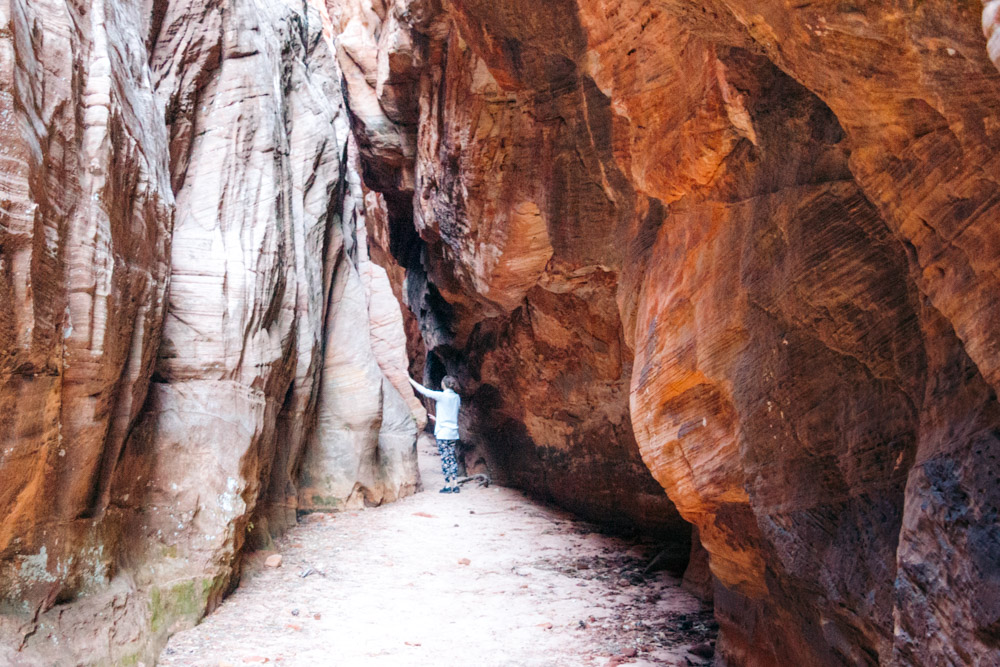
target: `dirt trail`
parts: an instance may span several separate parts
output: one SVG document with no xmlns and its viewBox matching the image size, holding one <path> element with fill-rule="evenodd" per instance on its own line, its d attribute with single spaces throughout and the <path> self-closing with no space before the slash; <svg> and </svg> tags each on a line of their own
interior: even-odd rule
<svg viewBox="0 0 1000 667">
<path fill-rule="evenodd" d="M 596 533 L 590 525 L 527 499 L 512 489 L 465 487 L 460 495 L 438 494 L 444 482 L 429 443 L 421 442 L 421 471 L 426 491 L 386 507 L 312 517 L 277 542 L 283 561 L 279 568 L 261 567 L 262 555 L 256 557 L 238 590 L 196 628 L 174 635 L 157 663 L 164 666 L 235 666 L 258 663 L 303 666 L 383 666 L 569 667 L 618 665 L 703 665 L 711 662 L 686 650 L 711 639 L 711 615 L 671 577 L 661 572 L 642 580 L 640 574 L 649 552 L 638 545 Z"/>
</svg>

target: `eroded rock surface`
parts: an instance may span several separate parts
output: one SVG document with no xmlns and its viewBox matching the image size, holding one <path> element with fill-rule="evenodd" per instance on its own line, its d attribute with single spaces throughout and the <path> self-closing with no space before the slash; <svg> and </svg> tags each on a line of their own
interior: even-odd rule
<svg viewBox="0 0 1000 667">
<path fill-rule="evenodd" d="M 508 91 L 434 3 L 329 3 L 345 35 L 337 56 L 345 72 L 347 100 L 359 144 L 366 185 L 382 194 L 385 212 L 374 232 L 383 257 L 407 272 L 399 289 L 419 323 L 421 338 L 410 346 L 431 350 L 424 378 L 434 386 L 447 371 L 461 378 L 464 397 L 464 463 L 470 471 L 488 469 L 497 480 L 525 488 L 593 519 L 686 537 L 688 529 L 642 463 L 632 433 L 626 394 L 633 361 L 619 320 L 615 284 L 623 249 L 614 242 L 616 230 L 625 223 L 620 201 L 632 202 L 633 194 L 614 162 L 607 127 L 592 137 L 587 129 L 594 118 L 607 118 L 607 102 L 592 83 L 570 79 L 564 90 L 537 101 L 528 92 Z"/>
<path fill-rule="evenodd" d="M 0 662 L 36 664 L 150 662 L 169 633 L 197 620 L 237 579 L 240 552 L 247 543 L 260 544 L 295 521 L 296 510 L 332 509 L 358 498 L 373 505 L 413 492 L 420 481 L 415 465 L 416 421 L 424 417 L 405 382 L 404 332 L 387 277 L 368 261 L 363 202 L 326 7 L 282 2 L 155 2 L 148 6 L 108 1 L 84 3 L 14 2 L 2 9 L 2 121 L 4 161 L 0 213 L 0 367 L 2 374 L 0 433 L 0 592 L 2 603 Z M 332 479 L 316 482 L 315 459 Z"/>
<path fill-rule="evenodd" d="M 689 586 L 713 597 L 721 632 L 717 659 L 727 665 L 1000 664 L 998 465 L 1000 450 L 1000 239 L 1000 62 L 998 2 L 800 3 L 783 0 L 508 0 L 389 0 L 74 2 L 14 0 L 1 8 L 0 174 L 0 627 L 2 660 L 127 661 L 148 657 L 167 634 L 200 617 L 235 581 L 243 548 L 265 544 L 303 509 L 331 509 L 390 501 L 417 488 L 412 434 L 425 415 L 405 384 L 406 369 L 435 385 L 446 372 L 458 376 L 465 396 L 463 462 L 597 520 L 685 539 L 695 525 Z"/>
<path fill-rule="evenodd" d="M 1000 662 L 994 587 L 1000 542 L 996 527 L 997 420 L 998 216 L 1000 77 L 996 68 L 997 3 L 917 2 L 904 6 L 711 0 L 704 3 L 582 0 L 543 3 L 454 0 L 408 15 L 408 3 L 353 7 L 355 27 L 369 30 L 347 94 L 368 184 L 391 201 L 412 194 L 413 209 L 388 204 L 380 235 L 406 276 L 403 291 L 429 354 L 426 378 L 457 374 L 469 395 L 465 429 L 474 447 L 465 460 L 580 511 L 679 530 L 671 508 L 631 465 L 636 449 L 684 518 L 697 526 L 696 564 L 707 553 L 721 633 L 720 659 L 731 665 L 990 664 Z M 420 113 L 413 152 L 411 113 L 398 116 L 398 101 L 415 99 Z M 386 94 L 383 82 L 416 79 L 411 94 Z"/>
<path fill-rule="evenodd" d="M 105 12 L 54 2 L 11 2 L 1 9 L 0 65 L 4 82 L 0 96 L 3 162 L 0 213 L 0 489 L 0 577 L 5 646 L 17 645 L 31 630 L 31 617 L 80 591 L 104 589 L 112 575 L 126 517 L 110 495 L 114 471 L 126 441 L 139 420 L 159 345 L 169 270 L 174 198 L 169 179 L 165 123 L 152 87 L 143 40 L 143 18 L 136 8 L 124 5 Z"/>
</svg>

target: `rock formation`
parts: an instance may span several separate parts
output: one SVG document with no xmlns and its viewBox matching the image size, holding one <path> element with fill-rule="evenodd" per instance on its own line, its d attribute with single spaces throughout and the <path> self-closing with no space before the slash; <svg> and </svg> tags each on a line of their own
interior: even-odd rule
<svg viewBox="0 0 1000 667">
<path fill-rule="evenodd" d="M 0 660 L 123 662 L 147 657 L 170 631 L 203 615 L 237 579 L 241 553 L 294 523 L 296 511 L 376 505 L 416 490 L 413 433 L 425 416 L 403 377 L 407 369 L 434 385 L 448 372 L 463 384 L 464 464 L 603 522 L 693 543 L 687 585 L 713 599 L 721 630 L 717 661 L 726 665 L 1000 665 L 1000 404 L 1000 241 L 1000 2 L 909 0 L 896 3 L 796 3 L 785 0 L 330 0 L 92 1 L 14 0 L 1 8 L 0 169 Z"/>
<path fill-rule="evenodd" d="M 0 663 L 150 662 L 167 633 L 202 616 L 235 580 L 244 543 L 261 543 L 295 521 L 295 511 L 391 500 L 416 489 L 415 424 L 422 412 L 405 383 L 404 332 L 387 277 L 367 259 L 365 210 L 325 7 L 289 3 L 156 1 L 149 6 L 106 0 L 74 3 L 13 1 L 1 9 L 3 173 L 0 213 L 0 516 Z"/>
<path fill-rule="evenodd" d="M 552 121 L 536 121 L 519 95 L 503 91 L 482 61 L 452 35 L 453 25 L 433 3 L 330 3 L 353 128 L 358 139 L 366 185 L 380 192 L 385 210 L 377 234 L 382 255 L 407 270 L 405 299 L 420 323 L 421 339 L 412 346 L 432 349 L 425 377 L 433 385 L 448 371 L 458 376 L 463 384 L 465 460 L 468 471 L 486 468 L 502 482 L 519 485 L 593 519 L 626 527 L 639 527 L 686 540 L 688 529 L 640 459 L 629 418 L 628 391 L 632 358 L 619 321 L 614 274 L 606 268 L 620 262 L 620 250 L 613 241 L 618 210 L 599 188 L 591 188 L 584 202 L 578 197 L 561 198 L 567 185 L 588 179 L 590 170 L 612 169 L 616 187 L 626 188 L 606 145 L 600 145 L 578 128 L 579 91 L 544 102 Z M 575 164 L 566 157 L 579 152 L 587 164 Z M 559 113 L 572 124 L 562 128 Z"/>
<path fill-rule="evenodd" d="M 673 510 L 643 478 L 635 450 L 697 534 L 707 554 L 721 633 L 720 660 L 727 665 L 1000 664 L 996 458 L 1000 454 L 998 249 L 995 222 L 1000 214 L 1000 77 L 996 68 L 997 3 L 912 2 L 894 6 L 716 0 L 699 3 L 628 0 L 330 3 L 333 21 L 350 40 L 338 50 L 366 185 L 384 195 L 383 247 L 407 273 L 402 289 L 428 351 L 427 378 L 458 374 L 471 397 L 465 426 L 474 447 L 465 461 L 586 514 L 680 533 Z"/>
</svg>

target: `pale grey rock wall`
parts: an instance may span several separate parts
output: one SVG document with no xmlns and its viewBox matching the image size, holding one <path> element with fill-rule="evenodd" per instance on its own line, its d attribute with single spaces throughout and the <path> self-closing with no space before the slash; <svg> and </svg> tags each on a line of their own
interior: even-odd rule
<svg viewBox="0 0 1000 667">
<path fill-rule="evenodd" d="M 167 634 L 195 621 L 235 583 L 242 553 L 295 522 L 301 479 L 318 459 L 337 482 L 321 489 L 329 507 L 390 501 L 417 489 L 414 439 L 423 410 L 405 385 L 405 337 L 388 281 L 367 259 L 364 206 L 328 15 L 319 3 L 248 0 L 186 0 L 58 2 L 16 0 L 0 8 L 0 134 L 0 543 L 0 662 L 26 661 L 30 664 L 150 662 Z"/>
</svg>

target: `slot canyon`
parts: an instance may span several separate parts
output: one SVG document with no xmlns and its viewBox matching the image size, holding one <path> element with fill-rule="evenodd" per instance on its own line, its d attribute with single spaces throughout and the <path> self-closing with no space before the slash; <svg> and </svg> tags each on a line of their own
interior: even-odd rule
<svg viewBox="0 0 1000 667">
<path fill-rule="evenodd" d="M 366 661 L 318 644 L 283 664 L 714 665 L 719 667 L 1000 666 L 1000 0 L 700 0 L 7 0 L 0 13 L 0 665 L 181 665 L 173 647 L 278 576 L 259 561 L 280 551 L 292 580 L 344 590 L 352 580 L 290 569 L 298 544 L 319 539 L 330 568 L 353 552 L 371 595 L 395 597 L 396 569 L 375 570 L 396 533 L 436 554 L 429 536 L 476 521 L 481 533 L 535 524 L 539 538 L 482 543 L 514 577 L 546 546 L 564 549 L 590 592 L 619 577 L 599 563 L 628 561 L 635 584 L 686 595 L 705 650 L 661 659 L 641 648 L 674 628 L 651 603 L 628 612 L 637 650 L 582 661 L 468 655 L 476 637 L 455 636 L 453 662 Z M 494 486 L 439 497 L 431 403 L 412 392 L 407 375 L 435 390 L 450 375 L 461 393 L 459 470 Z M 511 596 L 492 603 L 515 617 L 532 606 Z M 645 559 L 658 553 L 669 573 L 650 573 Z M 445 617 L 461 608 L 418 600 Z"/>
</svg>

